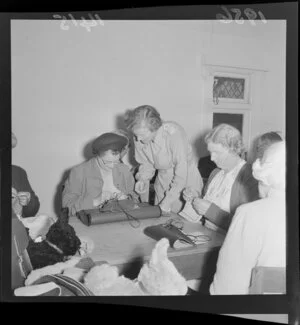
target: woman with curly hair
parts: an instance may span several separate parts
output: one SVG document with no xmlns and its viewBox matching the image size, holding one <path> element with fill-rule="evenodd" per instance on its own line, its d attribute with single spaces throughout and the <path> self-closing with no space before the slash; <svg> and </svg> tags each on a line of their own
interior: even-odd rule
<svg viewBox="0 0 300 325">
<path fill-rule="evenodd" d="M 240 132 L 233 126 L 226 124 L 220 124 L 211 130 L 205 137 L 205 141 L 212 160 L 217 166 L 211 173 L 203 190 L 203 197 L 201 198 L 189 188 L 184 190 L 184 198 L 188 201 L 192 202 L 192 206 L 199 216 L 203 223 L 209 227 L 220 228 L 224 231 L 228 230 L 232 218 L 238 206 L 259 199 L 258 186 L 258 182 L 254 178 L 252 174 L 252 166 L 242 158 L 244 148 Z"/>
</svg>

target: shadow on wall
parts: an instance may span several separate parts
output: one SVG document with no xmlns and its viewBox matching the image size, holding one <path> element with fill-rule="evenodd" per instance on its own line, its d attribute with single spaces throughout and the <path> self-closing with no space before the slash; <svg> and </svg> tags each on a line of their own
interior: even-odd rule
<svg viewBox="0 0 300 325">
<path fill-rule="evenodd" d="M 124 114 L 116 115 L 115 128 L 119 130 L 123 130 L 127 135 L 129 138 L 129 150 L 127 156 L 128 154 L 128 162 L 133 166 L 137 166 L 138 164 L 134 158 L 134 147 L 133 134 L 127 130 L 125 125 L 124 118 Z"/>
<path fill-rule="evenodd" d="M 206 130 L 201 132 L 199 136 L 196 138 L 192 144 L 192 145 L 195 149 L 196 156 L 197 156 L 199 160 L 201 158 L 209 155 L 209 153 L 207 150 L 207 146 L 204 140 L 207 133 L 208 133 L 209 129 Z"/>
<path fill-rule="evenodd" d="M 56 189 L 56 194 L 55 194 L 53 203 L 54 207 L 54 211 L 57 217 L 58 216 L 59 216 L 61 212 L 62 206 L 62 193 L 64 184 L 69 175 L 71 168 L 65 170 L 62 175 L 61 180 L 57 186 Z"/>
<path fill-rule="evenodd" d="M 92 139 L 85 144 L 83 148 L 82 154 L 85 160 L 86 161 L 87 161 L 92 158 L 94 157 L 94 155 L 92 151 L 92 145 L 93 141 L 98 137 L 96 137 Z M 100 133 L 99 136 L 101 135 Z"/>
<path fill-rule="evenodd" d="M 72 166 L 63 172 L 61 179 L 56 188 L 56 193 L 53 201 L 55 214 L 58 215 L 60 214 L 62 207 L 62 196 L 63 186 L 69 175 L 70 171 L 74 166 Z M 94 156 L 92 152 L 92 144 L 96 137 L 95 137 L 84 145 L 82 153 L 84 160 L 87 161 L 93 157 Z"/>
</svg>

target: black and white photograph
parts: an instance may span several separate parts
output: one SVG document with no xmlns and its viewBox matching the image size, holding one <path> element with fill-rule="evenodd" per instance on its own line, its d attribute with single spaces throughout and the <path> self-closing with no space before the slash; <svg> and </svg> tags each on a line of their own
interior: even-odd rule
<svg viewBox="0 0 300 325">
<path fill-rule="evenodd" d="M 290 142 L 298 142 L 298 124 L 289 125 L 287 116 L 298 110 L 297 95 L 289 99 L 288 72 L 297 75 L 298 69 L 287 71 L 288 45 L 288 22 L 286 18 L 270 19 L 266 10 L 271 4 L 215 5 L 209 18 L 176 14 L 171 19 L 144 13 L 142 19 L 129 8 L 125 10 L 132 18 L 110 16 L 104 11 L 61 11 L 30 15 L 14 14 L 10 21 L 10 93 L 9 98 L 11 127 L 7 127 L 10 159 L 1 158 L 1 202 L 7 189 L 12 190 L 11 225 L 8 235 L 1 224 L 1 242 L 9 235 L 10 265 L 2 266 L 2 273 L 9 272 L 12 301 L 53 299 L 57 301 L 71 299 L 114 299 L 135 297 L 146 308 L 148 296 L 164 297 L 166 307 L 173 296 L 194 300 L 192 305 L 181 310 L 196 311 L 197 303 L 210 301 L 221 298 L 238 300 L 242 310 L 210 308 L 208 313 L 262 320 L 277 323 L 292 324 L 288 309 L 248 312 L 249 298 L 284 299 L 289 293 L 287 270 L 289 250 L 292 246 L 288 218 L 299 218 L 299 212 L 288 207 L 287 192 L 298 193 L 297 157 L 289 151 Z M 11 183 L 3 187 L 7 160 Z M 291 196 L 291 206 L 298 208 L 297 200 Z M 201 11 L 202 6 L 193 6 L 192 12 Z M 294 287 L 297 293 L 300 285 L 296 281 Z M 286 177 L 292 169 L 295 176 Z M 292 185 L 287 181 L 296 177 Z"/>
</svg>

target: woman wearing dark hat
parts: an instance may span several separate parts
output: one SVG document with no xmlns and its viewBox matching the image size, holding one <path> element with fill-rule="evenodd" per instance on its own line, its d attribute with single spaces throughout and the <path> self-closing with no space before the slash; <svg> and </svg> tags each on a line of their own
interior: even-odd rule
<svg viewBox="0 0 300 325">
<path fill-rule="evenodd" d="M 121 135 L 112 132 L 110 133 L 105 133 L 95 139 L 92 145 L 93 152 L 95 156 L 89 160 L 80 164 L 72 169 L 68 178 L 65 183 L 62 198 L 62 205 L 69 209 L 69 215 L 71 216 L 84 209 L 90 209 L 101 206 L 107 201 L 114 198 L 120 199 L 124 199 L 131 195 L 135 198 L 134 187 L 135 183 L 134 178 L 128 166 L 120 161 L 121 154 L 128 145 L 128 139 Z"/>
</svg>

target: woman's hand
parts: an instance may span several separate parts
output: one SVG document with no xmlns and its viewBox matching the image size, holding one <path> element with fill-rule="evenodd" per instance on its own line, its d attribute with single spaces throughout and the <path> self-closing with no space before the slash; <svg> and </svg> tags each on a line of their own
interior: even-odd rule
<svg viewBox="0 0 300 325">
<path fill-rule="evenodd" d="M 12 208 L 15 214 L 19 216 L 22 214 L 22 205 L 21 205 L 19 200 L 17 191 L 13 188 L 12 189 Z"/>
<path fill-rule="evenodd" d="M 212 203 L 208 201 L 200 198 L 196 198 L 192 201 L 192 205 L 198 214 L 203 215 L 205 215 L 211 204 Z"/>
<path fill-rule="evenodd" d="M 19 201 L 22 206 L 27 206 L 30 200 L 31 196 L 29 192 L 19 192 L 18 195 Z"/>
<path fill-rule="evenodd" d="M 146 192 L 149 185 L 149 182 L 147 181 L 142 181 L 140 180 L 136 182 L 135 186 L 135 190 L 138 194 L 142 194 Z"/>
<path fill-rule="evenodd" d="M 161 210 L 162 210 L 162 214 L 166 215 L 170 214 L 171 210 L 171 202 L 167 199 L 166 198 L 162 200 L 159 205 Z"/>
<path fill-rule="evenodd" d="M 93 206 L 95 207 L 102 206 L 104 203 L 112 198 L 112 193 L 108 191 L 103 191 L 100 195 L 93 200 Z"/>
<path fill-rule="evenodd" d="M 183 197 L 185 201 L 190 202 L 195 198 L 197 198 L 199 195 L 198 191 L 197 191 L 193 188 L 192 187 L 188 187 L 184 189 L 183 193 Z"/>
</svg>

